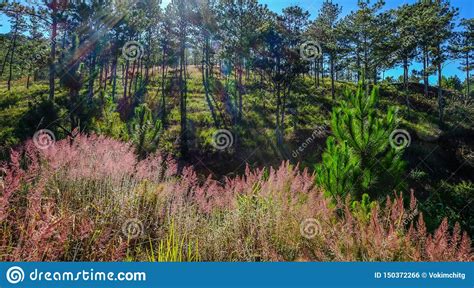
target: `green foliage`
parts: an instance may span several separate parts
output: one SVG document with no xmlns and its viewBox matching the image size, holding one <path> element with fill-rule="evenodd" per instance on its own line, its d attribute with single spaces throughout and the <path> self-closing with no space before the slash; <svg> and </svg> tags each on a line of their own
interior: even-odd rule
<svg viewBox="0 0 474 288">
<path fill-rule="evenodd" d="M 447 78 L 443 76 L 442 79 L 442 87 L 445 88 L 456 91 L 461 92 L 463 88 L 462 82 L 458 76 L 456 75 L 455 75 Z"/>
<path fill-rule="evenodd" d="M 159 245 L 155 253 L 152 242 L 150 240 L 150 250 L 149 261 L 154 262 L 187 262 L 200 261 L 199 250 L 197 240 L 195 243 L 187 241 L 186 237 L 181 237 L 176 233 L 173 220 L 170 225 L 168 234 L 165 239 L 160 240 Z"/>
<path fill-rule="evenodd" d="M 318 183 L 324 187 L 326 195 L 334 197 L 340 196 L 345 197 L 350 191 L 352 184 L 357 180 L 355 176 L 358 173 L 354 173 L 357 168 L 357 160 L 350 151 L 347 143 L 343 142 L 341 144 L 337 144 L 335 137 L 330 136 L 327 141 L 327 150 L 323 153 L 322 160 L 322 164 L 316 166 Z"/>
<path fill-rule="evenodd" d="M 328 149 L 324 152 L 322 164 L 317 165 L 318 182 L 326 189 L 326 193 L 334 196 L 344 196 L 349 193 L 357 199 L 361 197 L 364 192 L 372 196 L 379 196 L 392 189 L 399 188 L 401 176 L 404 170 L 404 162 L 401 158 L 403 150 L 397 150 L 390 145 L 390 135 L 397 125 L 396 110 L 390 106 L 385 116 L 377 114 L 378 87 L 374 87 L 370 94 L 365 91 L 360 84 L 355 94 L 346 90 L 345 97 L 340 106 L 334 109 L 332 115 L 331 126 L 334 136 L 327 140 Z"/>
<path fill-rule="evenodd" d="M 56 130 L 57 124 L 62 124 L 60 115 L 62 114 L 60 106 L 53 102 L 45 98 L 40 98 L 39 100 L 32 102 L 28 102 L 28 109 L 26 113 L 22 116 L 16 129 L 15 133 L 20 139 L 24 140 L 32 137 L 37 130 L 42 129 L 48 129 L 52 131 L 57 135 Z M 50 124 L 55 123 L 52 125 Z"/>
<path fill-rule="evenodd" d="M 136 145 L 137 153 L 140 157 L 144 157 L 148 153 L 155 151 L 158 146 L 159 141 L 162 129 L 161 120 L 154 120 L 151 110 L 147 106 L 146 104 L 142 104 L 134 109 L 134 116 L 131 120 L 129 124 L 129 133 L 131 141 Z"/>
<path fill-rule="evenodd" d="M 117 105 L 113 102 L 111 98 L 105 98 L 100 119 L 94 118 L 92 121 L 92 130 L 99 134 L 106 135 L 118 139 L 128 140 L 128 136 L 126 124 L 122 121 L 120 117 L 120 113 L 116 111 Z"/>
<path fill-rule="evenodd" d="M 471 216 L 474 215 L 474 207 L 473 203 L 474 195 L 474 184 L 471 182 L 467 182 L 463 181 L 457 184 L 453 184 L 443 181 L 441 183 L 429 198 L 421 205 L 421 209 L 424 213 L 428 228 L 432 229 L 441 223 L 444 218 L 448 218 L 452 226 L 454 223 L 459 222 L 462 228 L 467 230 L 470 235 L 474 235 L 474 218 Z"/>
<path fill-rule="evenodd" d="M 370 197 L 368 194 L 364 193 L 362 197 L 361 201 L 353 201 L 351 206 L 353 215 L 359 220 L 363 223 L 368 223 L 369 219 L 370 221 L 371 213 L 372 209 L 377 205 L 377 201 L 370 201 Z"/>
<path fill-rule="evenodd" d="M 70 96 L 75 96 L 82 85 L 82 78 L 79 70 L 81 62 L 75 59 L 79 45 L 78 35 L 74 34 L 70 36 L 72 45 L 69 50 L 67 54 L 63 55 L 62 61 L 60 63 L 60 72 L 59 74 L 61 83 L 66 87 L 70 89 L 72 95 Z"/>
</svg>

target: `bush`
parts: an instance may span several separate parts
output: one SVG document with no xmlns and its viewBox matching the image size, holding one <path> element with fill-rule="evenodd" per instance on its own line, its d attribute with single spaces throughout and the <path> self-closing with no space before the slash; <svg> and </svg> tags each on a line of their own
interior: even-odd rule
<svg viewBox="0 0 474 288">
<path fill-rule="evenodd" d="M 471 182 L 465 182 L 465 181 L 455 184 L 442 181 L 428 199 L 423 203 L 422 208 L 427 216 L 427 224 L 428 228 L 433 228 L 437 226 L 446 218 L 450 219 L 450 224 L 454 225 L 455 222 L 459 222 L 462 228 L 466 230 L 470 235 L 474 235 L 474 205 L 472 205 L 474 194 L 474 184 Z"/>
</svg>

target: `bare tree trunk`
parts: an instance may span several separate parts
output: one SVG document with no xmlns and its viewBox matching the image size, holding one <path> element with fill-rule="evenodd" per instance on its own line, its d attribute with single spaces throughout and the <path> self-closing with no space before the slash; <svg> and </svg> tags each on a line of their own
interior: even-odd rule
<svg viewBox="0 0 474 288">
<path fill-rule="evenodd" d="M 113 64 L 113 78 L 112 95 L 112 99 L 115 100 L 116 90 L 117 72 L 117 68 L 118 60 L 116 55 Z"/>
<path fill-rule="evenodd" d="M 335 100 L 335 90 L 334 73 L 334 55 L 330 55 L 330 64 L 331 82 L 331 95 L 333 100 Z"/>
<path fill-rule="evenodd" d="M 166 127 L 166 112 L 167 114 L 166 107 L 166 97 L 165 93 L 166 75 L 165 71 L 166 63 L 166 45 L 163 45 L 163 49 L 162 54 L 163 55 L 162 60 L 162 67 L 161 92 L 161 115 L 163 127 Z"/>
<path fill-rule="evenodd" d="M 14 54 L 16 47 L 16 43 L 18 34 L 19 18 L 19 14 L 16 14 L 15 29 L 12 42 L 12 46 L 10 55 L 9 66 L 9 74 L 7 86 L 8 87 L 8 91 L 10 91 L 11 87 L 12 74 L 13 62 Z"/>
<path fill-rule="evenodd" d="M 52 18 L 52 22 L 51 43 L 51 49 L 49 63 L 49 99 L 50 101 L 54 101 L 55 91 L 55 73 L 56 75 L 55 66 L 56 43 L 57 29 L 57 8 L 58 4 L 57 0 L 52 0 L 52 6 L 51 4 L 52 10 L 51 14 Z"/>
<path fill-rule="evenodd" d="M 202 78 L 205 91 L 205 95 L 206 101 L 210 110 L 214 123 L 214 124 L 217 128 L 220 126 L 215 110 L 215 108 L 210 98 L 209 79 L 209 48 L 210 50 L 209 43 L 209 37 L 206 36 L 206 42 L 203 53 L 202 70 Z"/>
<path fill-rule="evenodd" d="M 466 73 L 467 95 L 466 100 L 468 100 L 470 96 L 470 75 L 469 71 L 470 67 L 469 58 L 469 51 L 467 51 L 466 54 Z"/>
<path fill-rule="evenodd" d="M 239 60 L 238 80 L 238 104 L 238 110 L 237 123 L 241 123 L 242 116 L 243 112 L 243 97 L 242 93 L 243 88 L 242 77 L 242 59 Z"/>
<path fill-rule="evenodd" d="M 99 89 L 102 89 L 103 85 L 102 87 L 103 77 L 103 63 L 101 60 L 99 63 Z"/>
<path fill-rule="evenodd" d="M 132 68 L 132 72 L 131 72 L 129 84 L 128 91 L 128 97 L 133 97 L 132 90 L 132 86 L 134 81 L 135 73 L 136 60 L 133 60 Z"/>
<path fill-rule="evenodd" d="M 187 133 L 188 135 L 187 126 L 186 101 L 187 101 L 186 97 L 187 92 L 186 94 L 185 65 L 186 65 L 185 61 L 185 41 L 183 36 L 181 40 L 180 55 L 179 87 L 180 93 L 180 110 L 181 140 L 180 146 L 181 150 L 181 156 L 185 158 L 188 153 Z"/>
<path fill-rule="evenodd" d="M 123 70 L 124 78 L 123 93 L 123 98 L 125 99 L 127 98 L 128 78 L 129 60 L 126 60 L 125 69 Z"/>
<path fill-rule="evenodd" d="M 429 87 L 427 71 L 428 61 L 428 57 L 426 47 L 424 47 L 423 52 L 423 72 L 424 90 L 424 96 L 427 97 L 428 97 L 428 85 Z"/>
<path fill-rule="evenodd" d="M 11 51 L 12 46 L 11 44 L 7 52 L 4 57 L 1 70 L 0 71 L 0 76 L 2 76 L 4 71 L 4 69 L 6 66 L 7 61 Z"/>
<path fill-rule="evenodd" d="M 365 86 L 365 82 L 369 72 L 368 69 L 368 52 L 366 35 L 364 35 L 364 70 L 363 72 L 364 76 L 362 80 L 363 81 L 363 85 Z"/>
<path fill-rule="evenodd" d="M 94 49 L 91 53 L 90 63 L 89 72 L 88 94 L 88 99 L 91 103 L 94 95 L 94 84 L 95 76 L 96 57 Z"/>
<path fill-rule="evenodd" d="M 444 101 L 443 97 L 442 88 L 442 73 L 441 62 L 440 60 L 437 66 L 438 66 L 438 98 L 439 118 L 439 122 L 442 124 L 444 120 L 443 118 L 445 101 Z"/>
<path fill-rule="evenodd" d="M 282 108 L 281 97 L 281 77 L 278 77 L 277 84 L 277 89 L 276 94 L 277 98 L 276 113 L 276 131 L 275 129 L 276 137 L 276 141 L 277 147 L 281 147 L 282 141 L 281 123 L 280 112 Z M 277 58 L 277 75 L 281 75 L 280 65 L 281 61 L 280 58 Z"/>
<path fill-rule="evenodd" d="M 361 80 L 361 68 L 360 57 L 359 52 L 355 53 L 357 54 L 357 58 L 356 62 L 357 68 L 357 82 L 360 82 Z"/>
<path fill-rule="evenodd" d="M 403 80 L 405 96 L 406 106 L 407 104 L 408 113 L 410 110 L 410 105 L 408 91 L 408 59 L 405 57 L 403 61 Z"/>
<path fill-rule="evenodd" d="M 105 75 L 103 87 L 105 91 L 107 88 L 107 83 L 109 68 L 109 63 L 108 59 L 105 63 Z"/>
</svg>

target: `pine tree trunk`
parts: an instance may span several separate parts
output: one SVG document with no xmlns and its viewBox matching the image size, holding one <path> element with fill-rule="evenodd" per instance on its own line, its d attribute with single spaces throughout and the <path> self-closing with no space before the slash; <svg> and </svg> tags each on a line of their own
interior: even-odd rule
<svg viewBox="0 0 474 288">
<path fill-rule="evenodd" d="M 55 73 L 56 75 L 55 66 L 56 43 L 57 27 L 58 23 L 57 18 L 57 4 L 58 6 L 57 0 L 53 0 L 51 7 L 53 7 L 51 12 L 52 20 L 51 43 L 51 49 L 49 63 L 49 99 L 50 101 L 54 101 L 55 93 Z"/>
<path fill-rule="evenodd" d="M 428 85 L 429 87 L 427 71 L 428 61 L 428 57 L 426 47 L 423 50 L 423 72 L 424 90 L 424 96 L 427 97 L 428 97 Z"/>
<path fill-rule="evenodd" d="M 470 67 L 469 58 L 469 51 L 467 51 L 466 54 L 466 74 L 467 94 L 466 101 L 468 101 L 470 96 L 470 75 L 469 71 Z"/>
<path fill-rule="evenodd" d="M 408 59 L 405 57 L 403 61 L 403 80 L 405 96 L 406 106 L 407 104 L 408 113 L 410 110 L 410 105 L 408 91 Z"/>
<path fill-rule="evenodd" d="M 209 43 L 209 39 L 210 38 L 206 37 L 206 43 L 204 48 L 203 55 L 204 58 L 202 64 L 202 71 L 203 83 L 205 91 L 205 97 L 213 119 L 215 127 L 218 128 L 220 125 L 216 115 L 215 108 L 210 98 L 209 79 L 209 48 L 210 50 Z"/>
<path fill-rule="evenodd" d="M 0 72 L 0 78 L 3 74 L 4 70 L 6 66 L 7 61 L 10 54 L 11 48 L 12 48 L 11 46 L 13 45 L 10 45 L 10 46 L 7 52 L 4 57 L 2 65 Z"/>
<path fill-rule="evenodd" d="M 331 82 L 331 95 L 333 100 L 335 100 L 335 91 L 334 74 L 334 55 L 331 55 L 330 58 L 330 64 Z"/>
<path fill-rule="evenodd" d="M 117 67 L 118 61 L 117 57 L 119 56 L 116 56 L 114 60 L 113 67 L 113 78 L 112 95 L 112 99 L 115 100 L 116 90 L 117 72 Z"/>
<path fill-rule="evenodd" d="M 109 67 L 109 63 L 107 59 L 107 62 L 105 64 L 105 77 L 103 85 L 105 92 L 107 89 L 107 83 L 108 77 Z"/>
<path fill-rule="evenodd" d="M 367 78 L 369 74 L 368 67 L 368 59 L 367 42 L 365 34 L 364 37 L 364 69 L 363 74 L 364 76 L 362 80 L 363 82 L 364 87 L 365 85 L 366 78 Z"/>
<path fill-rule="evenodd" d="M 357 57 L 356 61 L 357 71 L 357 82 L 360 82 L 361 80 L 361 68 L 360 57 L 359 52 L 355 53 L 357 54 L 356 59 Z"/>
<path fill-rule="evenodd" d="M 127 97 L 128 79 L 129 61 L 129 60 L 126 60 L 125 69 L 123 69 L 124 78 L 123 91 L 123 95 L 124 101 Z"/>
<path fill-rule="evenodd" d="M 15 30 L 13 36 L 12 45 L 10 51 L 9 70 L 9 74 L 7 86 L 8 86 L 8 91 L 10 91 L 11 87 L 13 62 L 15 49 L 16 49 L 16 43 L 18 35 L 19 21 L 19 14 L 16 14 L 15 19 Z"/>
<path fill-rule="evenodd" d="M 128 97 L 133 97 L 132 90 L 132 86 L 134 81 L 135 73 L 136 60 L 133 60 L 132 69 L 129 81 L 128 93 Z"/>
<path fill-rule="evenodd" d="M 442 73 L 441 62 L 439 62 L 437 66 L 438 66 L 438 98 L 439 116 L 439 122 L 442 124 L 444 120 L 443 118 L 444 110 L 444 101 L 442 91 Z"/>
<path fill-rule="evenodd" d="M 238 110 L 237 123 L 241 123 L 242 116 L 243 110 L 243 100 L 242 91 L 243 87 L 242 78 L 242 59 L 239 60 L 238 80 Z"/>
<path fill-rule="evenodd" d="M 94 86 L 95 74 L 96 58 L 95 51 L 92 51 L 91 54 L 90 64 L 89 71 L 89 75 L 88 94 L 88 99 L 91 103 L 93 98 L 94 92 Z"/>
<path fill-rule="evenodd" d="M 186 103 L 186 96 L 185 63 L 185 40 L 181 38 L 180 57 L 179 85 L 180 95 L 180 112 L 181 118 L 180 116 L 181 134 L 181 156 L 185 158 L 188 153 L 187 133 L 188 135 L 187 126 Z"/>
<path fill-rule="evenodd" d="M 277 97 L 276 114 L 276 131 L 275 129 L 276 137 L 276 141 L 277 147 L 281 147 L 282 142 L 281 138 L 281 133 L 280 112 L 282 108 L 281 107 L 281 78 L 282 77 L 278 77 L 276 96 Z M 281 64 L 281 59 L 277 57 L 277 76 L 281 76 L 281 70 L 280 68 Z"/>
<path fill-rule="evenodd" d="M 165 90 L 166 76 L 165 72 L 166 60 L 166 45 L 163 45 L 163 49 L 162 54 L 163 55 L 162 60 L 162 66 L 161 89 L 161 111 L 162 121 L 163 127 L 166 127 L 166 116 L 167 110 L 166 112 Z"/>
<path fill-rule="evenodd" d="M 12 73 L 13 64 L 14 52 L 15 52 L 18 28 L 19 23 L 18 22 L 18 16 L 17 14 L 16 23 L 15 27 L 16 26 L 13 38 L 12 47 L 10 55 L 9 66 L 9 74 L 7 86 L 8 87 L 8 91 L 10 91 L 11 87 Z"/>
</svg>

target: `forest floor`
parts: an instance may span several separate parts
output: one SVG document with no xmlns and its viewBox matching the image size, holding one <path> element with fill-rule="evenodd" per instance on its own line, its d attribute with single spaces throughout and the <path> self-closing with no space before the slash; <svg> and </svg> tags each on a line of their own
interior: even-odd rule
<svg viewBox="0 0 474 288">
<path fill-rule="evenodd" d="M 275 106 L 272 96 L 255 87 L 254 79 L 244 79 L 248 88 L 243 96 L 243 119 L 236 130 L 226 115 L 225 107 L 218 107 L 226 128 L 231 130 L 234 137 L 233 145 L 224 151 L 217 151 L 211 144 L 212 133 L 216 130 L 205 97 L 201 74 L 198 67 L 191 66 L 188 70 L 188 98 L 187 103 L 189 156 L 186 160 L 205 175 L 212 175 L 217 178 L 243 173 L 247 163 L 252 167 L 277 166 L 285 160 L 310 168 L 320 160 L 321 155 L 325 148 L 325 140 L 330 133 L 329 129 L 331 110 L 336 103 L 331 99 L 329 79 L 322 79 L 320 87 L 315 87 L 312 78 L 299 83 L 300 90 L 291 97 L 292 101 L 287 106 L 283 147 L 277 148 L 275 144 Z M 395 85 L 382 83 L 380 107 L 381 114 L 388 105 L 398 107 L 401 118 L 401 126 L 409 131 L 412 141 L 406 155 L 411 170 L 422 170 L 436 178 L 450 177 L 473 180 L 474 176 L 466 170 L 472 167 L 474 124 L 474 108 L 452 97 L 447 100 L 445 123 L 441 128 L 438 122 L 437 98 L 426 99 L 419 92 L 416 85 L 412 85 L 409 98 L 411 109 L 407 109 L 405 98 Z M 29 106 L 48 94 L 46 82 L 34 82 L 29 89 L 25 89 L 25 78 L 14 83 L 12 92 L 8 93 L 3 82 L 0 86 L 0 147 L 9 147 L 23 139 L 17 139 L 18 129 Z M 171 91 L 167 99 L 168 126 L 161 136 L 160 149 L 175 155 L 178 150 L 180 127 L 179 99 L 176 91 Z M 233 89 L 234 79 L 221 77 L 216 73 L 217 79 L 212 92 L 219 102 L 222 98 L 225 90 Z M 152 110 L 158 111 L 161 94 L 160 83 L 152 80 L 146 100 Z M 336 82 L 336 95 L 340 95 L 345 86 L 354 86 L 350 83 Z M 59 88 L 57 99 L 66 98 L 67 91 Z M 3 159 L 9 153 L 2 148 Z M 119 84 L 117 95 L 123 93 Z M 173 71 L 168 74 L 173 78 Z"/>
</svg>

